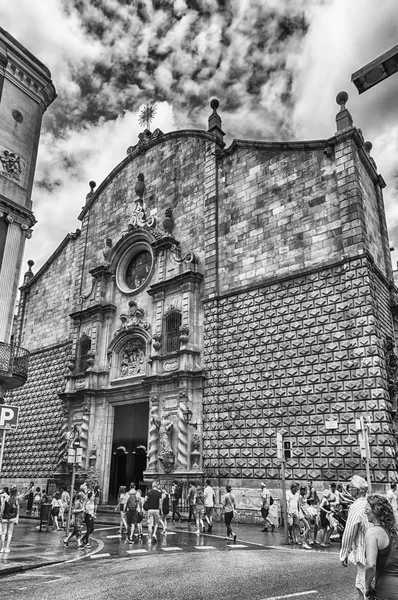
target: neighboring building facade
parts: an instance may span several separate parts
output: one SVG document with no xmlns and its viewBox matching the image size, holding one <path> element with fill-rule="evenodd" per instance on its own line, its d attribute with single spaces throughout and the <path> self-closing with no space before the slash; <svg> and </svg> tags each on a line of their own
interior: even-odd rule
<svg viewBox="0 0 398 600">
<path fill-rule="evenodd" d="M 0 404 L 6 390 L 21 386 L 26 381 L 29 355 L 28 351 L 18 346 L 17 340 L 11 338 L 17 291 L 20 283 L 21 264 L 26 238 L 30 238 L 35 219 L 32 210 L 31 194 L 35 169 L 42 117 L 45 111 L 54 99 L 56 95 L 49 70 L 14 38 L 0 27 Z"/>
<path fill-rule="evenodd" d="M 16 331 L 32 354 L 31 375 L 25 387 L 12 393 L 12 402 L 21 405 L 21 425 L 6 447 L 4 477 L 18 481 L 68 477 L 67 453 L 72 427 L 80 433 L 83 472 L 97 472 L 105 503 L 115 501 L 119 484 L 147 481 L 211 477 L 216 488 L 232 483 L 242 510 L 257 498 L 260 479 L 277 489 L 280 475 L 275 433 L 282 432 L 294 451 L 286 466 L 287 478 L 312 479 L 320 486 L 332 480 L 346 480 L 354 473 L 363 472 L 355 420 L 368 414 L 374 426 L 370 438 L 372 479 L 382 486 L 395 476 L 396 442 L 394 432 L 396 361 L 394 350 L 396 290 L 394 286 L 382 195 L 384 185 L 360 131 L 353 127 L 343 94 L 338 95 L 337 134 L 326 141 L 275 143 L 236 140 L 225 149 L 217 101 L 213 101 L 208 131 L 143 132 L 138 143 L 94 192 L 94 181 L 81 214 L 82 229 L 66 237 L 49 261 L 22 287 Z"/>
</svg>

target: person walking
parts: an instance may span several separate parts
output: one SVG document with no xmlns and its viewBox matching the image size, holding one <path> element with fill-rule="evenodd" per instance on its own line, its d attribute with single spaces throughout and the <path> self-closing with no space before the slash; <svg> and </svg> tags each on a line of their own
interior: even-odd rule
<svg viewBox="0 0 398 600">
<path fill-rule="evenodd" d="M 303 525 L 304 529 L 304 537 L 302 547 L 306 549 L 311 549 L 311 545 L 310 534 L 311 530 L 310 521 L 310 514 L 308 509 L 307 498 L 307 490 L 306 486 L 300 487 L 300 492 L 299 496 L 298 503 L 299 518 Z"/>
<path fill-rule="evenodd" d="M 172 505 L 172 522 L 178 519 L 182 523 L 182 518 L 181 514 L 178 509 L 178 506 L 181 495 L 181 487 L 176 480 L 173 480 L 171 488 L 171 492 L 170 496 Z"/>
<path fill-rule="evenodd" d="M 64 546 L 68 547 L 70 540 L 74 537 L 76 537 L 77 545 L 77 549 L 83 548 L 83 545 L 81 541 L 82 527 L 84 520 L 84 493 L 78 492 L 75 499 L 72 512 L 73 516 L 73 526 L 72 530 L 69 534 L 63 541 Z"/>
<path fill-rule="evenodd" d="M 142 540 L 143 536 L 143 528 L 142 524 L 144 516 L 144 509 L 143 507 L 144 501 L 142 497 L 141 489 L 137 489 L 136 493 L 137 505 L 137 534 L 138 540 Z"/>
<path fill-rule="evenodd" d="M 70 495 L 68 491 L 66 486 L 62 486 L 61 500 L 62 504 L 60 512 L 61 524 L 64 529 L 66 526 L 65 519 L 65 515 L 66 513 L 68 519 L 68 512 L 70 500 Z"/>
<path fill-rule="evenodd" d="M 196 489 L 196 492 L 194 500 L 195 504 L 194 505 L 194 511 L 196 522 L 197 529 L 196 529 L 195 533 L 199 534 L 200 533 L 205 532 L 204 522 L 203 520 L 205 512 L 205 497 L 202 489 L 199 485 Z"/>
<path fill-rule="evenodd" d="M 99 485 L 98 482 L 96 482 L 93 488 L 94 501 L 95 509 L 94 514 L 96 518 L 98 508 L 100 502 L 101 490 Z"/>
<path fill-rule="evenodd" d="M 59 516 L 61 511 L 62 505 L 61 495 L 59 491 L 55 492 L 55 493 L 51 503 L 51 515 L 57 531 L 58 530 L 60 529 L 58 521 Z"/>
<path fill-rule="evenodd" d="M 29 487 L 27 495 L 27 505 L 26 512 L 30 514 L 32 513 L 33 503 L 34 494 L 35 490 L 34 483 L 35 482 L 31 481 Z"/>
<path fill-rule="evenodd" d="M 157 542 L 157 538 L 156 535 L 159 523 L 161 508 L 161 502 L 162 494 L 158 488 L 158 484 L 154 481 L 150 490 L 147 495 L 146 500 L 148 507 L 148 542 L 154 541 Z"/>
<path fill-rule="evenodd" d="M 89 491 L 87 494 L 87 499 L 84 505 L 84 520 L 86 527 L 86 531 L 81 540 L 82 545 L 87 548 L 92 548 L 89 539 L 91 534 L 94 530 L 95 514 L 95 499 L 93 491 Z"/>
<path fill-rule="evenodd" d="M 124 509 L 127 499 L 126 486 L 119 486 L 118 500 L 117 504 L 115 508 L 115 512 L 119 512 L 120 516 L 120 523 L 118 532 L 120 535 L 127 532 L 127 525 L 125 513 Z M 124 532 L 123 530 L 124 527 Z"/>
<path fill-rule="evenodd" d="M 320 540 L 320 547 L 327 547 L 330 545 L 329 541 L 329 537 L 332 530 L 330 523 L 330 517 L 332 514 L 330 503 L 331 491 L 327 489 L 323 492 L 323 496 L 319 506 L 320 524 L 320 529 L 321 533 Z"/>
<path fill-rule="evenodd" d="M 368 521 L 374 526 L 367 528 L 365 536 L 365 551 L 366 555 L 365 572 L 365 599 L 374 597 L 386 600 L 398 600 L 398 542 L 395 524 L 395 518 L 390 501 L 379 494 L 372 494 L 368 496 L 365 511 Z M 375 579 L 375 585 L 371 584 Z"/>
<path fill-rule="evenodd" d="M 266 486 L 266 484 L 262 482 L 261 484 L 261 490 L 260 495 L 261 505 L 260 509 L 262 518 L 264 522 L 261 532 L 267 532 L 268 530 L 267 524 L 271 527 L 271 532 L 273 532 L 275 528 L 274 524 L 269 518 L 269 512 L 271 504 L 271 495 L 269 490 Z"/>
<path fill-rule="evenodd" d="M 396 482 L 394 482 L 390 484 L 390 488 L 387 492 L 386 496 L 391 505 L 394 515 L 396 526 L 398 526 L 398 495 L 397 486 Z"/>
<path fill-rule="evenodd" d="M 170 507 L 170 497 L 165 486 L 163 486 L 161 492 L 161 513 L 160 517 L 159 522 L 162 527 L 162 532 L 164 535 L 167 531 L 167 517 L 169 513 Z"/>
<path fill-rule="evenodd" d="M 125 499 L 124 510 L 126 514 L 127 530 L 127 537 L 129 542 L 132 543 L 135 530 L 135 527 L 137 523 L 137 498 L 136 494 L 135 483 L 131 481 L 130 488 Z"/>
<path fill-rule="evenodd" d="M 310 525 L 314 525 L 313 538 L 312 540 L 314 545 L 318 544 L 317 539 L 318 532 L 320 523 L 319 516 L 319 501 L 317 492 L 313 486 L 313 483 L 310 479 L 307 483 L 307 504 L 310 517 Z"/>
<path fill-rule="evenodd" d="M 17 487 L 13 485 L 9 491 L 9 495 L 5 490 L 0 499 L 0 517 L 2 529 L 1 530 L 1 545 L 0 552 L 8 554 L 10 551 L 10 547 L 13 535 L 14 526 L 18 524 L 19 516 L 19 504 L 17 496 Z"/>
<path fill-rule="evenodd" d="M 196 522 L 195 515 L 195 501 L 196 487 L 193 481 L 189 481 L 189 487 L 187 493 L 186 501 L 188 505 L 189 509 L 188 518 L 188 524 L 190 524 L 192 519 L 193 524 L 194 523 Z"/>
<path fill-rule="evenodd" d="M 288 523 L 288 529 L 290 541 L 295 544 L 301 544 L 298 540 L 299 528 L 299 521 L 298 500 L 299 496 L 298 491 L 299 487 L 297 483 L 292 483 L 290 491 L 287 491 L 286 496 L 287 507 Z"/>
<path fill-rule="evenodd" d="M 236 512 L 235 498 L 231 492 L 232 490 L 231 486 L 227 484 L 226 489 L 226 493 L 223 498 L 223 504 L 224 516 L 227 532 L 226 540 L 231 540 L 231 536 L 234 543 L 236 543 L 237 535 L 233 531 L 231 525 L 234 515 L 235 510 Z"/>
<path fill-rule="evenodd" d="M 40 487 L 36 487 L 34 494 L 33 500 L 32 511 L 32 515 L 35 516 L 39 516 L 39 511 L 41 503 L 41 492 Z"/>
<path fill-rule="evenodd" d="M 365 511 L 367 504 L 367 483 L 361 476 L 355 476 L 351 479 L 350 488 L 350 493 L 354 500 L 348 512 L 348 516 L 346 525 L 342 540 L 340 554 L 341 566 L 348 567 L 348 560 L 357 565 L 356 587 L 359 599 L 363 600 L 365 592 L 365 536 L 369 523 Z"/>
<path fill-rule="evenodd" d="M 205 519 L 208 525 L 207 533 L 211 533 L 212 531 L 213 523 L 213 519 L 215 499 L 215 492 L 213 488 L 209 479 L 206 479 L 206 486 L 204 490 Z"/>
</svg>

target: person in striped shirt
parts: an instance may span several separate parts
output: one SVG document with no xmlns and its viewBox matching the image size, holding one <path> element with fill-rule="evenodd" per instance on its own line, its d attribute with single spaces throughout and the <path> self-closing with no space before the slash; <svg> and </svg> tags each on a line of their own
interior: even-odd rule
<svg viewBox="0 0 398 600">
<path fill-rule="evenodd" d="M 357 570 L 356 585 L 359 600 L 363 600 L 365 592 L 365 534 L 369 524 L 365 511 L 367 504 L 367 500 L 366 495 L 368 486 L 366 481 L 361 476 L 355 476 L 351 479 L 350 492 L 354 500 L 350 508 L 348 514 L 347 522 L 343 536 L 340 554 L 340 559 L 343 566 L 347 568 L 348 560 L 357 565 Z"/>
</svg>

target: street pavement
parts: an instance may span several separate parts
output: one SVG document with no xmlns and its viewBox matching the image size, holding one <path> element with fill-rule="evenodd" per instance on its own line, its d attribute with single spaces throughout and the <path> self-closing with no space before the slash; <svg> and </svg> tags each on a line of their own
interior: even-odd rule
<svg viewBox="0 0 398 600">
<path fill-rule="evenodd" d="M 283 528 L 278 528 L 273 532 L 260 532 L 261 526 L 250 524 L 236 524 L 233 529 L 237 534 L 237 543 L 225 540 L 225 525 L 221 523 L 214 523 L 212 533 L 196 534 L 195 527 L 185 523 L 169 523 L 168 534 L 158 536 L 158 543 L 148 540 L 147 531 L 144 525 L 144 536 L 142 541 L 135 540 L 135 544 L 130 544 L 126 538 L 118 535 L 118 519 L 116 513 L 98 514 L 95 530 L 91 537 L 91 549 L 78 550 L 76 541 L 72 540 L 66 549 L 62 543 L 66 533 L 62 530 L 58 531 L 44 527 L 39 532 L 39 523 L 37 519 L 21 516 L 19 525 L 15 527 L 10 554 L 0 553 L 0 574 L 4 575 L 58 563 L 80 563 L 84 561 L 108 561 L 113 559 L 128 558 L 132 559 L 150 555 L 160 555 L 194 552 L 198 553 L 209 552 L 213 553 L 261 550 L 278 548 L 290 553 L 311 554 L 331 554 L 330 559 L 338 562 L 339 544 L 334 544 L 329 548 L 322 549 L 315 545 L 312 550 L 306 550 L 299 546 L 286 545 Z"/>
</svg>

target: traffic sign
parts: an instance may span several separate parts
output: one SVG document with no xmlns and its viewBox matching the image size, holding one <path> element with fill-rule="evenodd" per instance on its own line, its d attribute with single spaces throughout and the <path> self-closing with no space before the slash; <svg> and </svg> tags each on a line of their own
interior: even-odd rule
<svg viewBox="0 0 398 600">
<path fill-rule="evenodd" d="M 18 424 L 19 407 L 4 405 L 0 405 L 0 429 L 16 429 Z"/>
</svg>

